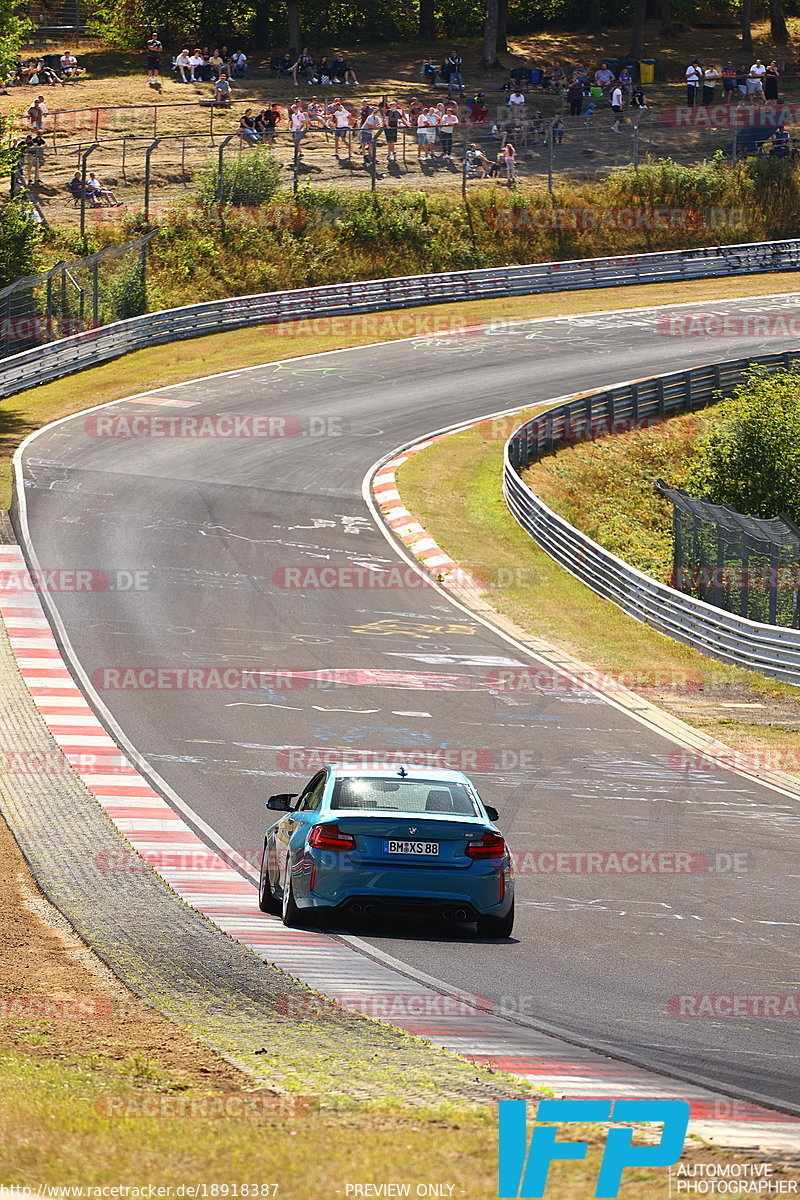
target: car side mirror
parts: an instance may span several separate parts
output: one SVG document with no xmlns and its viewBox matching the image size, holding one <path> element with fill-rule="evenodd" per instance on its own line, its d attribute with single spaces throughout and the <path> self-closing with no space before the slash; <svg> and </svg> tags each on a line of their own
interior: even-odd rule
<svg viewBox="0 0 800 1200">
<path fill-rule="evenodd" d="M 284 811 L 291 811 L 291 801 L 297 798 L 297 794 L 290 794 L 277 794 L 270 797 L 266 803 L 266 807 L 271 810 Z"/>
<path fill-rule="evenodd" d="M 497 809 L 489 805 L 484 805 L 488 818 L 493 822 L 499 821 L 499 814 Z"/>
</svg>

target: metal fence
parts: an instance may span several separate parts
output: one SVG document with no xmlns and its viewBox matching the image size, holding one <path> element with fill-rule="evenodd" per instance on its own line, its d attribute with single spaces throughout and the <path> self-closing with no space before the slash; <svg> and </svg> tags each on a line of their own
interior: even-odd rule
<svg viewBox="0 0 800 1200">
<path fill-rule="evenodd" d="M 787 516 L 765 519 L 740 514 L 727 504 L 714 504 L 691 496 L 682 489 L 671 488 L 662 480 L 657 480 L 656 489 L 673 505 L 674 564 L 671 583 L 675 588 L 714 606 L 759 622 L 797 628 L 800 624 L 799 586 L 800 582 L 800 531 Z"/>
<path fill-rule="evenodd" d="M 155 230 L 127 244 L 110 246 L 96 254 L 70 262 L 60 262 L 46 272 L 22 278 L 0 291 L 0 359 L 140 313 L 146 310 L 146 252 Z"/>
<path fill-rule="evenodd" d="M 505 449 L 503 486 L 506 503 L 513 516 L 546 552 L 583 583 L 639 621 L 725 662 L 766 673 L 796 684 L 800 683 L 800 630 L 766 624 L 715 608 L 709 603 L 676 590 L 640 572 L 587 537 L 543 503 L 521 479 L 519 472 L 542 456 L 577 439 L 590 438 L 620 428 L 629 429 L 650 420 L 705 407 L 720 395 L 731 394 L 749 369 L 756 364 L 772 371 L 800 361 L 800 350 L 709 365 L 594 392 L 561 404 L 524 424 L 510 436 Z"/>
</svg>

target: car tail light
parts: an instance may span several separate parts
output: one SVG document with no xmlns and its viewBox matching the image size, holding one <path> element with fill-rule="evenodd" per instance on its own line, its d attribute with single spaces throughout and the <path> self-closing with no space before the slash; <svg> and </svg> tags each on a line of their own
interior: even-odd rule
<svg viewBox="0 0 800 1200">
<path fill-rule="evenodd" d="M 492 859 L 504 857 L 507 852 L 505 840 L 502 836 L 488 830 L 480 840 L 468 844 L 465 851 L 468 856 L 474 859 Z"/>
<path fill-rule="evenodd" d="M 355 839 L 350 834 L 342 832 L 336 823 L 318 825 L 314 827 L 308 839 L 308 845 L 318 849 L 342 851 L 352 850 L 356 848 Z"/>
</svg>

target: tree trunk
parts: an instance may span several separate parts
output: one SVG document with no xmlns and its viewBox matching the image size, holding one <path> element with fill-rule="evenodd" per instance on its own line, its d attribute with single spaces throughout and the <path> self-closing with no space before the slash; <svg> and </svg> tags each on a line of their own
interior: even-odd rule
<svg viewBox="0 0 800 1200">
<path fill-rule="evenodd" d="M 770 0 L 770 14 L 771 36 L 774 43 L 781 45 L 785 45 L 789 43 L 789 34 L 786 22 L 783 0 Z"/>
<path fill-rule="evenodd" d="M 420 0 L 419 5 L 419 22 L 418 31 L 419 39 L 423 41 L 433 41 L 436 37 L 436 33 L 434 13 L 434 0 Z"/>
<path fill-rule="evenodd" d="M 588 0 L 587 13 L 587 24 L 590 32 L 597 34 L 602 33 L 602 7 L 601 0 Z"/>
<path fill-rule="evenodd" d="M 507 31 L 509 0 L 498 0 L 498 19 L 497 52 L 508 52 L 507 35 Z M 776 1 L 781 4 L 781 0 Z"/>
<path fill-rule="evenodd" d="M 752 0 L 742 0 L 741 23 L 741 53 L 747 57 L 752 57 L 753 53 L 753 46 L 751 26 L 752 14 Z"/>
<path fill-rule="evenodd" d="M 647 14 L 647 0 L 636 0 L 633 15 L 633 26 L 630 46 L 629 57 L 637 60 L 643 56 L 645 47 L 645 25 Z"/>
<path fill-rule="evenodd" d="M 288 32 L 289 51 L 293 54 L 299 53 L 301 46 L 300 19 L 299 14 L 299 5 L 298 0 L 287 0 Z"/>
<path fill-rule="evenodd" d="M 491 69 L 497 67 L 497 48 L 499 21 L 499 0 L 487 0 L 487 13 L 484 28 L 483 66 L 487 69 Z"/>
<path fill-rule="evenodd" d="M 670 37 L 674 36 L 674 29 L 672 19 L 672 4 L 671 0 L 662 0 L 659 5 L 660 29 L 661 36 L 666 37 Z"/>
</svg>

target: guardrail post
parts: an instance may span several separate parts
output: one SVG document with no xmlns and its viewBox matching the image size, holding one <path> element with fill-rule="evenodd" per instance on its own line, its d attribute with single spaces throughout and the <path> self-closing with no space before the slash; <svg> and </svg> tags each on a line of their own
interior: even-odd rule
<svg viewBox="0 0 800 1200">
<path fill-rule="evenodd" d="M 218 155 L 217 196 L 218 206 L 221 208 L 223 204 L 223 193 L 224 189 L 223 176 L 223 156 L 224 150 L 227 145 L 233 138 L 238 136 L 235 132 L 225 137 L 220 145 Z"/>
<path fill-rule="evenodd" d="M 81 187 L 80 226 L 80 232 L 81 238 L 85 246 L 85 222 L 86 200 L 86 185 L 87 161 L 92 152 L 99 148 L 99 143 L 95 142 L 80 155 Z"/>
<path fill-rule="evenodd" d="M 150 187 L 151 169 L 151 155 L 163 139 L 158 137 L 148 146 L 145 156 L 145 180 L 144 203 L 144 218 L 147 223 L 149 219 Z"/>
</svg>

